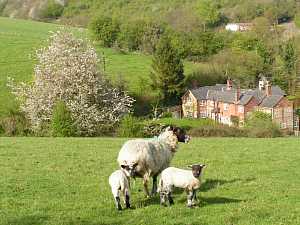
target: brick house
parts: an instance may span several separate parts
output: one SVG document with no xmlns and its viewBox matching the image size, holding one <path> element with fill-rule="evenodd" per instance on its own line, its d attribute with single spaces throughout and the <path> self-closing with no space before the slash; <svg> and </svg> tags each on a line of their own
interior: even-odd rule
<svg viewBox="0 0 300 225">
<path fill-rule="evenodd" d="M 243 124 L 248 114 L 255 110 L 263 111 L 272 115 L 272 119 L 284 129 L 293 129 L 293 122 L 294 118 L 293 107 L 293 103 L 287 99 L 285 93 L 277 86 L 272 86 L 264 77 L 259 83 L 258 89 L 241 89 L 238 87 L 233 87 L 233 82 L 229 79 L 226 84 L 217 84 L 214 86 L 207 86 L 189 90 L 182 96 L 182 113 L 183 117 L 202 118 L 210 118 L 224 124 L 232 125 L 233 121 L 239 121 L 240 125 Z"/>
</svg>

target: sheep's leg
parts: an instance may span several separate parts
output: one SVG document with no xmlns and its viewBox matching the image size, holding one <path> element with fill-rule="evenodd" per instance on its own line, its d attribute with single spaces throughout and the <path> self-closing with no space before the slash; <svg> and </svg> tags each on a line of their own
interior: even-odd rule
<svg viewBox="0 0 300 225">
<path fill-rule="evenodd" d="M 157 175 L 156 175 L 154 176 L 153 177 L 153 184 L 151 194 L 151 196 L 154 196 L 156 194 L 157 190 Z"/>
<path fill-rule="evenodd" d="M 188 202 L 187 205 L 188 207 L 192 207 L 192 201 L 194 194 L 194 190 L 192 190 L 188 192 L 187 201 Z"/>
<path fill-rule="evenodd" d="M 119 190 L 113 190 L 113 192 L 112 190 L 115 201 L 116 206 L 118 210 L 122 210 L 122 209 L 120 201 Z"/>
<path fill-rule="evenodd" d="M 145 195 L 148 197 L 150 196 L 148 188 L 148 184 L 149 178 L 148 174 L 146 174 L 143 179 L 143 183 Z"/>
<path fill-rule="evenodd" d="M 165 200 L 166 202 L 165 197 L 165 192 L 162 190 L 161 189 L 160 196 L 160 204 L 163 206 L 165 206 Z"/>
<path fill-rule="evenodd" d="M 169 192 L 168 191 L 167 197 L 168 195 L 168 200 L 170 205 L 174 204 L 174 202 L 171 194 L 173 193 Z"/>
<path fill-rule="evenodd" d="M 125 198 L 125 202 L 126 208 L 130 208 L 131 207 L 130 204 L 130 193 L 128 189 L 125 189 L 124 194 Z"/>
<path fill-rule="evenodd" d="M 196 193 L 196 191 L 194 191 L 194 195 L 192 201 L 192 205 L 196 205 L 197 198 Z"/>
</svg>

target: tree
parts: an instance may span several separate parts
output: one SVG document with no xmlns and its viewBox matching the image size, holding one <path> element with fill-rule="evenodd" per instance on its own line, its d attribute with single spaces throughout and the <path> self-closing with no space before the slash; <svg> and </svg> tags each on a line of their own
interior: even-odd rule
<svg viewBox="0 0 300 225">
<path fill-rule="evenodd" d="M 198 5 L 199 13 L 200 17 L 203 21 L 203 23 L 204 25 L 213 26 L 220 22 L 222 18 L 219 9 L 218 1 L 212 0 L 199 0 Z"/>
<path fill-rule="evenodd" d="M 284 44 L 281 53 L 283 61 L 285 77 L 288 83 L 288 92 L 293 95 L 295 91 L 295 85 L 297 77 L 297 65 L 298 57 L 295 44 L 295 40 L 291 39 Z"/>
<path fill-rule="evenodd" d="M 101 17 L 103 16 L 93 19 L 89 25 L 89 28 L 91 32 L 95 39 L 102 42 L 103 46 L 108 47 L 112 47 L 116 40 L 120 31 L 120 26 L 118 22 L 109 17 Z"/>
<path fill-rule="evenodd" d="M 153 87 L 159 90 L 162 99 L 163 105 L 168 105 L 177 104 L 183 91 L 184 77 L 184 71 L 183 64 L 181 58 L 175 48 L 171 45 L 170 38 L 165 36 L 160 39 L 157 48 L 154 54 L 152 62 L 152 67 L 151 78 L 153 82 Z"/>
<path fill-rule="evenodd" d="M 31 85 L 23 83 L 17 85 L 10 83 L 13 92 L 21 102 L 21 108 L 25 113 L 31 124 L 32 131 L 40 131 L 44 124 L 49 124 L 52 117 L 54 105 L 59 101 L 63 101 L 70 112 L 75 125 L 80 135 L 90 136 L 95 135 L 100 131 L 108 126 L 113 126 L 127 113 L 131 110 L 133 99 L 123 92 L 113 87 L 98 70 L 98 59 L 95 49 L 85 40 L 79 39 L 69 32 L 63 30 L 55 33 L 50 37 L 49 46 L 41 49 L 37 53 L 38 64 L 35 67 L 34 81 Z"/>
</svg>

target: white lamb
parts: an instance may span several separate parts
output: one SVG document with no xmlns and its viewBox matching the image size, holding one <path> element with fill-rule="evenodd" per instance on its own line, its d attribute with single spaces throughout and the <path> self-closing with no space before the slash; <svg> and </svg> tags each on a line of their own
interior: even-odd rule
<svg viewBox="0 0 300 225">
<path fill-rule="evenodd" d="M 130 181 L 129 174 L 127 174 L 122 170 L 117 170 L 110 175 L 109 179 L 109 183 L 111 187 L 112 194 L 113 194 L 117 209 L 119 210 L 123 210 L 122 209 L 120 202 L 120 197 L 119 192 L 121 191 L 123 194 L 124 200 L 126 207 L 126 208 L 130 208 Z"/>
<path fill-rule="evenodd" d="M 192 207 L 196 198 L 196 191 L 200 188 L 201 182 L 201 177 L 202 171 L 205 165 L 199 164 L 195 164 L 191 166 L 188 166 L 192 168 L 192 171 L 188 170 L 179 169 L 174 167 L 170 167 L 162 171 L 161 176 L 159 183 L 159 188 L 161 203 L 161 205 L 165 205 L 167 197 L 170 205 L 174 203 L 172 196 L 171 197 L 173 187 L 176 187 L 185 189 L 187 193 L 187 206 Z"/>
<path fill-rule="evenodd" d="M 130 140 L 125 143 L 122 147 L 119 153 L 118 158 L 118 162 L 122 169 L 128 171 L 133 177 L 137 176 L 143 178 L 143 182 L 145 194 L 149 197 L 148 182 L 151 176 L 153 178 L 153 185 L 151 195 L 155 194 L 157 189 L 157 177 L 161 172 L 163 170 L 168 167 L 175 153 L 178 146 L 178 142 L 188 142 L 189 138 L 182 129 L 178 128 L 168 127 L 164 132 L 159 135 L 159 137 L 152 139 L 140 139 Z"/>
</svg>

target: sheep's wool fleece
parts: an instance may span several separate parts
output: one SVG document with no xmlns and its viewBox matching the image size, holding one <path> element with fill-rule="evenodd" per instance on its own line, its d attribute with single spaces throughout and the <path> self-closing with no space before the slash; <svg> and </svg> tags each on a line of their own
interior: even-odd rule
<svg viewBox="0 0 300 225">
<path fill-rule="evenodd" d="M 136 172 L 141 175 L 148 173 L 149 176 L 155 175 L 159 173 L 164 169 L 168 167 L 177 146 L 177 138 L 172 131 L 166 131 L 157 138 L 151 139 L 140 139 L 130 140 L 125 143 L 122 147 L 119 153 L 118 160 L 119 165 L 132 165 L 137 163 Z"/>
<path fill-rule="evenodd" d="M 199 188 L 201 183 L 199 179 L 195 178 L 190 170 L 185 170 L 173 167 L 169 167 L 161 172 L 161 179 L 164 187 L 173 186 L 186 189 L 187 190 L 195 190 Z"/>
<path fill-rule="evenodd" d="M 129 183 L 127 178 L 123 171 L 119 170 L 117 170 L 110 175 L 109 179 L 109 183 L 112 189 L 115 190 L 119 190 L 119 188 L 122 192 L 124 189 L 129 187 Z"/>
</svg>

